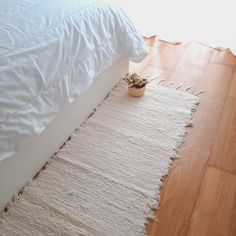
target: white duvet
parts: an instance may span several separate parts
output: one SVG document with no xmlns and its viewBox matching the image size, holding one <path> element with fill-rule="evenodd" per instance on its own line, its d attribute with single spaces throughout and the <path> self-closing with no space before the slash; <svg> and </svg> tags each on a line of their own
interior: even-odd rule
<svg viewBox="0 0 236 236">
<path fill-rule="evenodd" d="M 0 160 L 13 155 L 21 145 L 42 132 L 45 128 L 67 104 L 71 102 L 88 88 L 99 73 L 111 65 L 121 57 L 128 57 L 134 61 L 140 61 L 145 57 L 146 53 L 144 42 L 131 23 L 118 6 L 102 1 L 86 0 L 1 0 L 0 9 Z"/>
</svg>

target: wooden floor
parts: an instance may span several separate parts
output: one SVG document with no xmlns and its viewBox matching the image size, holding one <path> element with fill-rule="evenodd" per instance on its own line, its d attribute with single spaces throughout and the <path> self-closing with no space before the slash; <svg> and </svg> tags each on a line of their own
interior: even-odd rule
<svg viewBox="0 0 236 236">
<path fill-rule="evenodd" d="M 160 222 L 153 222 L 148 225 L 149 236 L 236 236 L 236 58 L 228 51 L 220 52 L 200 44 L 195 43 L 174 45 L 153 38 L 146 40 L 150 53 L 144 61 L 138 64 L 131 64 L 131 72 L 137 72 L 144 75 L 159 76 L 166 79 L 167 83 L 173 82 L 172 88 L 182 84 L 182 88 L 194 87 L 188 92 L 194 94 L 199 91 L 206 90 L 203 94 L 199 95 L 200 99 L 200 104 L 194 116 L 193 123 L 193 127 L 188 128 L 188 133 L 185 144 L 181 146 L 180 154 L 181 158 L 173 162 L 173 167 L 170 172 L 169 176 L 165 178 L 161 194 L 160 208 L 156 213 Z"/>
</svg>

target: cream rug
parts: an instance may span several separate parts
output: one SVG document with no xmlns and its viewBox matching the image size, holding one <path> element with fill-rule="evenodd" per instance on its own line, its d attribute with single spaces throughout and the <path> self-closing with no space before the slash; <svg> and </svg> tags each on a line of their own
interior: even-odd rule
<svg viewBox="0 0 236 236">
<path fill-rule="evenodd" d="M 85 121 L 83 125 L 73 133 L 72 137 L 50 162 L 46 169 L 42 170 L 38 178 L 27 185 L 19 199 L 11 203 L 7 212 L 2 215 L 0 223 L 0 235 L 38 235 L 69 235 L 104 236 L 139 236 L 147 234 L 145 223 L 154 216 L 152 209 L 158 206 L 160 189 L 163 176 L 167 175 L 171 164 L 171 158 L 177 157 L 177 151 L 185 135 L 187 125 L 191 122 L 192 114 L 198 102 L 197 97 L 181 92 L 158 86 L 153 83 L 147 88 L 146 95 L 140 98 L 128 97 L 125 85 L 120 83 L 116 88 L 91 117 Z"/>
</svg>

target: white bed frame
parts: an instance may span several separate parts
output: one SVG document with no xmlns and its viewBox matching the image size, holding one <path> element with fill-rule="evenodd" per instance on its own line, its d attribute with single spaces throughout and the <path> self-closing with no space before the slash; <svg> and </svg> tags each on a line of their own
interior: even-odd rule
<svg viewBox="0 0 236 236">
<path fill-rule="evenodd" d="M 102 101 L 124 74 L 128 72 L 128 66 L 129 64 L 128 59 L 121 59 L 99 75 L 95 80 L 91 87 L 83 94 L 76 99 L 73 103 L 66 107 L 60 115 L 52 122 L 50 124 L 41 135 L 36 138 L 26 149 L 21 149 L 13 156 L 4 160 L 0 164 L 0 212 L 2 211 L 15 194 L 19 193 L 26 183 L 34 177 L 37 173 L 53 155 L 67 139 L 70 135 L 91 113 Z"/>
</svg>

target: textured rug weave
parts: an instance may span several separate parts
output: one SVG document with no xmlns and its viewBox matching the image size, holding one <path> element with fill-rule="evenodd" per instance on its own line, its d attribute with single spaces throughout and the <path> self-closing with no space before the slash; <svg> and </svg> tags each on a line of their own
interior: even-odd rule
<svg viewBox="0 0 236 236">
<path fill-rule="evenodd" d="M 73 133 L 71 138 L 41 172 L 36 180 L 32 181 L 25 187 L 22 195 L 9 205 L 8 211 L 2 215 L 0 222 L 0 235 L 38 235 L 75 235 L 98 236 L 142 236 L 146 234 L 145 225 L 148 219 L 154 218 L 152 209 L 158 207 L 159 197 L 159 192 L 163 176 L 167 175 L 171 164 L 171 158 L 175 158 L 186 131 L 186 127 L 191 121 L 193 112 L 198 102 L 196 97 L 186 93 L 175 91 L 153 84 L 148 87 L 145 96 L 138 98 L 128 97 L 126 86 L 121 82 L 90 118 L 86 120 L 80 128 Z"/>
</svg>

